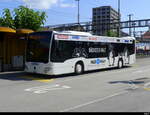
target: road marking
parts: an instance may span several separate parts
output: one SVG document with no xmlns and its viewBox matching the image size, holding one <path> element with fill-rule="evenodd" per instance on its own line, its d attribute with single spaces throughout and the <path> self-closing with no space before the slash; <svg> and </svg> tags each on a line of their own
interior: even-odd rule
<svg viewBox="0 0 150 115">
<path fill-rule="evenodd" d="M 123 92 L 116 93 L 112 95 L 104 97 L 105 98 L 100 98 L 96 100 L 95 100 L 82 104 L 72 107 L 71 107 L 67 109 L 62 110 L 59 112 L 69 112 L 69 111 L 77 109 L 82 107 L 87 106 L 91 104 L 92 104 L 103 101 L 110 98 L 124 94 L 128 92 L 129 91 L 121 91 Z"/>
<path fill-rule="evenodd" d="M 69 86 L 57 84 L 54 85 L 48 85 L 37 87 L 36 87 L 25 89 L 25 91 L 30 92 L 32 92 L 38 94 L 47 93 L 49 91 L 60 90 L 72 88 Z"/>
<path fill-rule="evenodd" d="M 133 64 L 133 67 L 139 67 L 139 65 L 137 64 Z"/>
<path fill-rule="evenodd" d="M 148 72 L 150 71 L 150 69 L 137 69 L 137 70 L 132 72 L 132 74 L 135 74 Z"/>
<path fill-rule="evenodd" d="M 150 88 L 144 88 L 144 90 L 149 91 L 150 91 Z"/>
<path fill-rule="evenodd" d="M 54 79 L 49 79 L 39 78 L 31 76 L 20 76 L 19 78 L 27 79 L 31 80 L 40 81 L 38 82 L 48 83 L 54 81 Z"/>
<path fill-rule="evenodd" d="M 138 71 L 131 72 L 134 74 L 139 73 L 143 73 L 145 71 L 140 70 Z"/>
<path fill-rule="evenodd" d="M 150 91 L 150 88 L 147 87 L 150 86 L 150 82 L 149 82 L 145 84 L 144 85 L 144 90 Z"/>
</svg>

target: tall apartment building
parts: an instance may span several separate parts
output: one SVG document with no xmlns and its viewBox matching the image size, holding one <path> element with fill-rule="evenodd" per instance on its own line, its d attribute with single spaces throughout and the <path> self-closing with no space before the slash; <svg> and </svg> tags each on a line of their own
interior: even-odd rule
<svg viewBox="0 0 150 115">
<path fill-rule="evenodd" d="M 98 35 L 106 35 L 106 32 L 111 29 L 109 28 L 113 25 L 110 24 L 113 23 L 118 22 L 119 16 L 118 12 L 110 6 L 101 6 L 103 7 L 99 7 L 93 8 L 93 18 L 92 20 L 93 26 L 92 30 L 93 28 L 93 34 Z"/>
</svg>

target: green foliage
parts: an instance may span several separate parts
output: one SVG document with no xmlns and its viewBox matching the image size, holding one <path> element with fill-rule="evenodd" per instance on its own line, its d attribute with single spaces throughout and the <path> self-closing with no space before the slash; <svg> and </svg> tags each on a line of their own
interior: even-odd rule
<svg viewBox="0 0 150 115">
<path fill-rule="evenodd" d="M 106 36 L 113 37 L 117 37 L 118 36 L 116 31 L 110 30 L 106 32 Z"/>
<path fill-rule="evenodd" d="M 15 28 L 14 23 L 14 22 L 13 18 L 9 9 L 4 9 L 3 14 L 2 18 L 1 16 L 0 19 L 0 26 L 11 27 L 11 28 Z"/>
<path fill-rule="evenodd" d="M 16 29 L 26 28 L 31 29 L 36 31 L 37 30 L 42 26 L 40 25 L 44 25 L 44 21 L 45 22 L 47 17 L 45 12 L 34 11 L 33 9 L 30 9 L 23 6 L 19 6 L 19 8 L 15 8 L 12 13 L 14 15 L 12 16 L 9 9 L 4 9 L 3 15 L 4 16 L 0 17 L 0 26 L 5 26 L 10 27 Z"/>
</svg>

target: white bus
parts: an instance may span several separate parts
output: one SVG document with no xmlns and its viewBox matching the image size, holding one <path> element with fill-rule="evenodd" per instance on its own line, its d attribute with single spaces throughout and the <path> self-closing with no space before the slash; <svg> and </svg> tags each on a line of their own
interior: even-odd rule
<svg viewBox="0 0 150 115">
<path fill-rule="evenodd" d="M 41 32 L 36 32 L 29 34 L 28 38 L 28 42 L 26 56 L 25 71 L 30 73 L 34 73 L 50 75 L 57 75 L 71 73 L 81 74 L 85 71 L 94 70 L 105 68 L 109 68 L 116 67 L 121 68 L 128 65 L 135 63 L 136 59 L 135 46 L 135 38 L 131 37 L 124 37 L 120 38 L 114 37 L 99 36 L 95 36 L 89 33 L 84 32 L 68 31 L 59 32 L 53 31 L 43 31 Z"/>
</svg>

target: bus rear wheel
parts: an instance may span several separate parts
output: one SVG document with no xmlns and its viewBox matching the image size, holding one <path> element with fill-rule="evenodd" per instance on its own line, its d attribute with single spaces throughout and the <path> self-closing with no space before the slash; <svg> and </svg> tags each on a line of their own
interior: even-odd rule
<svg viewBox="0 0 150 115">
<path fill-rule="evenodd" d="M 82 74 L 84 70 L 83 64 L 79 63 L 78 62 L 75 66 L 75 74 Z"/>
<path fill-rule="evenodd" d="M 118 69 L 124 68 L 123 67 L 123 60 L 120 59 L 118 62 Z"/>
</svg>

